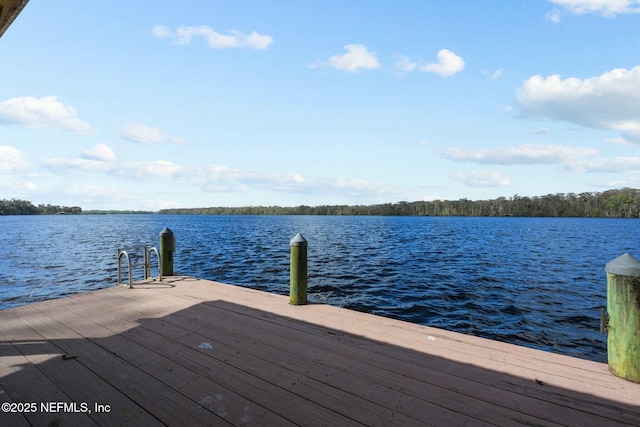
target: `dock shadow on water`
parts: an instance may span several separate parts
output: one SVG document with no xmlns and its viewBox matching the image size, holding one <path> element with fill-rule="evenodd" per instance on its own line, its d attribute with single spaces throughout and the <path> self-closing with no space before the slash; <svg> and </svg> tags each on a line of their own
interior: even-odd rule
<svg viewBox="0 0 640 427">
<path fill-rule="evenodd" d="M 386 329 L 370 323 L 373 317 L 320 305 L 300 306 L 312 319 L 345 316 L 342 320 L 352 328 L 362 328 L 362 334 L 327 326 L 319 321 L 304 321 L 270 310 L 259 309 L 220 297 L 200 302 L 174 288 L 102 291 L 0 311 L 0 381 L 2 402 L 64 402 L 77 405 L 77 412 L 65 407 L 56 413 L 39 410 L 20 414 L 0 413 L 0 425 L 67 425 L 369 425 L 547 425 L 555 423 L 570 425 L 640 425 L 640 407 L 603 395 L 626 396 L 615 378 L 605 376 L 605 386 L 584 370 L 580 377 L 571 377 L 566 366 L 557 366 L 532 359 L 533 350 L 525 350 L 521 360 L 501 351 L 501 343 L 484 355 L 479 347 L 439 335 L 426 327 L 419 333 L 404 332 L 401 321 Z M 640 398 L 640 385 L 629 384 L 629 389 Z M 401 345 L 391 343 L 406 333 L 407 341 Z M 516 375 L 505 373 L 501 366 L 520 372 Z M 385 339 L 371 339 L 364 335 L 377 334 Z M 186 282 L 180 286 L 203 286 Z M 495 360 L 496 354 L 502 354 L 503 360 Z"/>
</svg>

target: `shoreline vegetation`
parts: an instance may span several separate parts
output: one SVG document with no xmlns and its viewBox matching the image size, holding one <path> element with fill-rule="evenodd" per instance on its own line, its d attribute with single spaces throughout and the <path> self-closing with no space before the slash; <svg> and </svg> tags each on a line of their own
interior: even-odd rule
<svg viewBox="0 0 640 427">
<path fill-rule="evenodd" d="M 16 199 L 7 200 L 2 198 L 0 201 L 0 216 L 5 215 L 62 215 L 66 214 L 70 215 L 91 214 L 154 214 L 158 212 L 148 211 L 118 210 L 91 210 L 83 211 L 81 207 L 73 206 L 72 207 L 47 204 L 48 205 L 41 204 L 36 206 L 28 201 Z"/>
<path fill-rule="evenodd" d="M 387 203 L 371 205 L 332 205 L 284 207 L 273 206 L 219 207 L 163 209 L 157 212 L 151 211 L 117 210 L 93 210 L 83 211 L 79 206 L 34 205 L 30 202 L 22 200 L 0 200 L 0 215 L 102 214 L 164 214 L 209 215 L 324 215 L 339 216 L 343 215 L 356 216 L 482 216 L 492 217 L 505 216 L 530 217 L 594 217 L 617 218 L 640 218 L 640 189 L 624 188 L 600 192 L 568 193 L 560 193 L 529 197 L 516 195 L 508 198 L 502 197 L 495 199 L 474 201 L 466 199 Z"/>
</svg>

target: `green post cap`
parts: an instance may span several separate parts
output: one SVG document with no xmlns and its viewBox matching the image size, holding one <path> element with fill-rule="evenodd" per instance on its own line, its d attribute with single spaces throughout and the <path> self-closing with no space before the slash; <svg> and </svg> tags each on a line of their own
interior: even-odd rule
<svg viewBox="0 0 640 427">
<path fill-rule="evenodd" d="M 165 227 L 160 233 L 161 237 L 163 235 L 173 235 L 173 232 L 167 227 Z"/>
<path fill-rule="evenodd" d="M 606 264 L 605 268 L 605 272 L 624 276 L 635 277 L 640 277 L 640 260 L 636 259 L 631 255 L 627 253 L 622 255 Z"/>
</svg>

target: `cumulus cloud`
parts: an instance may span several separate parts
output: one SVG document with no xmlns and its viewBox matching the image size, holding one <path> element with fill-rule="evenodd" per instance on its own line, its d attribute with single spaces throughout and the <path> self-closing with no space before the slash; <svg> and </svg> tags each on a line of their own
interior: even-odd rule
<svg viewBox="0 0 640 427">
<path fill-rule="evenodd" d="M 558 6 L 563 8 L 571 13 L 578 15 L 592 13 L 597 13 L 607 17 L 612 17 L 618 14 L 640 13 L 640 0 L 549 0 Z M 550 19 L 553 21 L 554 19 L 559 20 L 557 9 L 555 13 Z"/>
<path fill-rule="evenodd" d="M 461 181 L 466 185 L 472 187 L 506 187 L 510 185 L 510 180 L 502 175 L 498 171 L 492 170 L 485 171 L 461 172 L 452 174 L 451 177 L 456 180 Z"/>
<path fill-rule="evenodd" d="M 437 56 L 438 62 L 425 65 L 419 68 L 421 71 L 435 73 L 440 75 L 443 77 L 447 77 L 456 74 L 464 69 L 465 65 L 464 59 L 447 49 L 443 49 L 438 52 Z"/>
<path fill-rule="evenodd" d="M 171 137 L 166 135 L 161 129 L 141 123 L 134 122 L 126 124 L 121 133 L 122 137 L 132 142 L 144 144 L 157 143 L 164 143 L 168 142 L 177 143 L 184 143 L 184 139 L 180 137 Z"/>
<path fill-rule="evenodd" d="M 483 148 L 460 148 L 454 147 L 443 150 L 443 154 L 447 157 L 455 161 L 479 163 L 480 164 L 499 164 L 503 165 L 526 164 L 552 164 L 565 163 L 580 157 L 590 156 L 597 153 L 597 150 L 589 148 L 565 146 L 545 144 L 525 144 L 517 146 L 505 147 L 487 149 Z"/>
<path fill-rule="evenodd" d="M 24 160 L 25 154 L 16 148 L 11 146 L 0 146 L 0 174 L 11 175 L 26 170 L 29 164 Z"/>
<path fill-rule="evenodd" d="M 56 96 L 41 97 L 43 98 L 25 97 L 13 98 L 0 103 L 0 123 L 10 124 L 14 124 L 28 128 L 57 128 L 80 134 L 84 134 L 90 132 L 91 128 L 89 124 L 79 119 L 75 109 L 58 101 Z"/>
<path fill-rule="evenodd" d="M 151 34 L 156 38 L 172 40 L 175 44 L 185 45 L 190 43 L 193 38 L 198 37 L 203 38 L 211 49 L 234 48 L 265 49 L 274 42 L 272 36 L 260 34 L 254 31 L 249 34 L 245 34 L 239 31 L 231 31 L 227 34 L 223 34 L 206 25 L 200 26 L 180 26 L 174 31 L 163 25 L 156 25 L 151 30 Z"/>
<path fill-rule="evenodd" d="M 530 118 L 560 120 L 590 128 L 615 130 L 620 132 L 623 138 L 640 143 L 640 65 L 630 69 L 616 69 L 588 79 L 568 78 L 563 80 L 558 74 L 545 77 L 537 75 L 526 80 L 516 93 L 516 103 L 523 115 Z"/>
<path fill-rule="evenodd" d="M 334 55 L 329 58 L 329 64 L 333 67 L 338 70 L 350 72 L 356 72 L 361 69 L 377 69 L 380 65 L 375 53 L 369 52 L 365 46 L 361 44 L 349 44 L 344 47 L 347 53 L 340 55 Z"/>
<path fill-rule="evenodd" d="M 83 152 L 82 155 L 83 158 L 88 160 L 107 161 L 112 161 L 116 159 L 116 157 L 112 149 L 105 144 L 98 144 L 90 149 Z"/>
</svg>

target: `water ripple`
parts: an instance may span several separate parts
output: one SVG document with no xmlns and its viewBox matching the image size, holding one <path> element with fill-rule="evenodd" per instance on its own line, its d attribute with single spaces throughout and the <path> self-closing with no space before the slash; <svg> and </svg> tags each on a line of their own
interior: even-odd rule
<svg viewBox="0 0 640 427">
<path fill-rule="evenodd" d="M 0 309 L 115 285 L 117 249 L 142 244 L 157 246 L 159 233 L 166 225 L 174 231 L 178 244 L 175 260 L 175 272 L 287 295 L 289 276 L 289 240 L 300 231 L 308 240 L 309 301 L 333 305 L 599 361 L 606 361 L 606 336 L 599 334 L 599 307 L 606 304 L 606 280 L 603 265 L 625 252 L 638 255 L 639 220 L 552 218 L 409 218 L 405 217 L 197 216 L 126 215 L 104 216 L 76 216 L 0 217 Z"/>
</svg>

